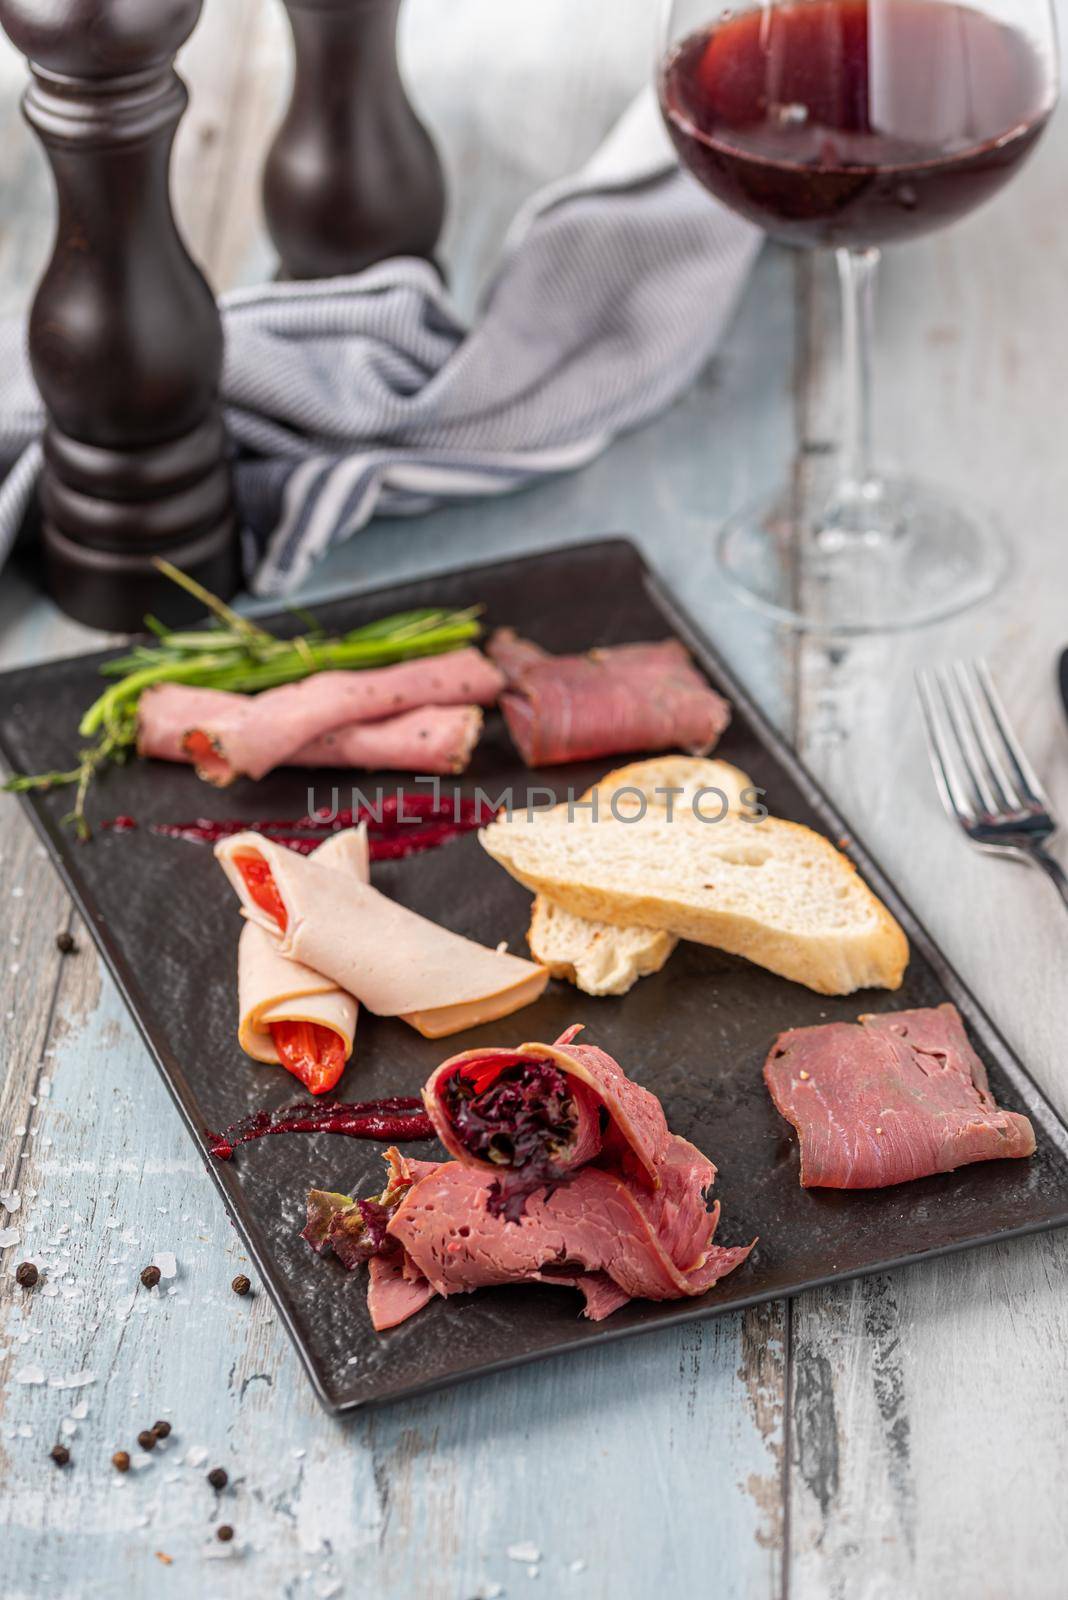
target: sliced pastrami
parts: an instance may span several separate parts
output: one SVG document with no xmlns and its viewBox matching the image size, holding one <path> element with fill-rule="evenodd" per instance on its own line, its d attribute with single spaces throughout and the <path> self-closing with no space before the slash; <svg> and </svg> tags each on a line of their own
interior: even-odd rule
<svg viewBox="0 0 1068 1600">
<path fill-rule="evenodd" d="M 579 1288 L 593 1321 L 610 1315 L 632 1298 L 663 1300 L 699 1296 L 745 1260 L 752 1246 L 722 1247 L 714 1243 L 720 1206 L 708 1202 L 716 1168 L 695 1146 L 669 1131 L 658 1099 L 628 1079 L 614 1060 L 594 1047 L 574 1045 L 577 1029 L 569 1029 L 556 1044 L 468 1052 L 442 1064 L 423 1092 L 428 1112 L 454 1160 L 443 1163 L 414 1162 L 390 1151 L 387 1189 L 368 1204 L 312 1192 L 306 1236 L 316 1249 L 331 1247 L 350 1260 L 362 1253 L 371 1265 L 370 1309 L 375 1327 L 394 1326 L 431 1298 L 523 1281 Z M 524 1204 L 510 1204 L 507 1183 L 518 1184 Z M 389 1215 L 382 1241 L 382 1211 Z"/>
<path fill-rule="evenodd" d="M 719 1207 L 706 1208 L 703 1197 L 715 1169 L 682 1140 L 671 1165 L 681 1182 L 663 1204 L 631 1180 L 591 1165 L 583 1168 L 566 1183 L 530 1196 L 523 1214 L 514 1224 L 492 1213 L 485 1202 L 493 1179 L 483 1172 L 451 1161 L 434 1169 L 411 1187 L 394 1215 L 388 1231 L 403 1244 L 406 1256 L 439 1294 L 446 1296 L 491 1286 L 528 1281 L 582 1286 L 590 1275 L 603 1275 L 616 1286 L 620 1305 L 627 1296 L 661 1300 L 700 1295 L 745 1259 L 750 1247 L 723 1249 L 713 1245 Z M 680 1204 L 701 1214 L 699 1249 L 690 1217 L 680 1230 L 670 1220 Z"/>
<path fill-rule="evenodd" d="M 861 1017 L 857 1024 L 835 1023 L 783 1033 L 775 1042 L 764 1067 L 765 1083 L 778 1110 L 797 1130 L 800 1142 L 802 1186 L 844 1189 L 883 1187 L 949 1171 L 974 1162 L 1031 1155 L 1035 1148 L 1034 1131 L 1026 1116 L 1000 1109 L 990 1095 L 985 1068 L 968 1040 L 961 1017 L 953 1005 Z"/>
</svg>

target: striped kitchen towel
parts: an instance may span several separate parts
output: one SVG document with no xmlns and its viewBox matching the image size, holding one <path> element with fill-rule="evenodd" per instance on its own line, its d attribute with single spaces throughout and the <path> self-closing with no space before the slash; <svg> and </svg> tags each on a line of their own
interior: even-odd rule
<svg viewBox="0 0 1068 1600">
<path fill-rule="evenodd" d="M 718 205 L 678 168 L 651 94 L 640 96 L 587 167 L 536 195 L 515 219 L 474 327 L 466 327 L 432 265 L 412 259 L 390 260 L 350 278 L 276 284 L 229 294 L 221 301 L 228 345 L 222 391 L 237 452 L 236 470 L 249 585 L 259 595 L 284 595 L 300 584 L 317 558 L 379 514 L 412 515 L 450 500 L 500 494 L 588 463 L 617 435 L 651 418 L 691 384 L 720 338 L 759 246 L 757 231 Z M 10 548 L 34 489 L 39 463 L 40 409 L 25 362 L 23 326 L 0 326 L 0 458 L 11 467 L 0 489 L 0 560 Z"/>
</svg>

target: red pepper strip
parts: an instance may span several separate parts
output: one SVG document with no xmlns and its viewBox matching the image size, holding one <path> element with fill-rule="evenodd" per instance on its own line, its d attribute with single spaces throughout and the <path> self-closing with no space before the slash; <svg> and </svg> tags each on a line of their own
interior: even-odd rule
<svg viewBox="0 0 1068 1600">
<path fill-rule="evenodd" d="M 256 905 L 277 921 L 281 933 L 286 931 L 288 918 L 286 910 L 269 865 L 261 855 L 238 853 L 233 859 L 241 874 L 250 896 Z"/>
<path fill-rule="evenodd" d="M 302 1082 L 313 1095 L 325 1093 L 337 1085 L 345 1066 L 345 1044 L 341 1036 L 328 1026 L 297 1020 L 288 1020 L 270 1024 L 270 1032 L 282 1065 Z"/>
</svg>

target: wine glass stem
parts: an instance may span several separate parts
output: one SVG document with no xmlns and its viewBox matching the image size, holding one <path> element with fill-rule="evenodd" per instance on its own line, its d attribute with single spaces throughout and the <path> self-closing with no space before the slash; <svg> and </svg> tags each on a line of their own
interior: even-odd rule
<svg viewBox="0 0 1068 1600">
<path fill-rule="evenodd" d="M 841 248 L 836 253 L 842 300 L 843 420 L 839 496 L 843 499 L 853 499 L 873 489 L 875 477 L 871 454 L 872 428 L 875 284 L 880 258 L 879 249 L 871 248 L 862 250 Z"/>
</svg>

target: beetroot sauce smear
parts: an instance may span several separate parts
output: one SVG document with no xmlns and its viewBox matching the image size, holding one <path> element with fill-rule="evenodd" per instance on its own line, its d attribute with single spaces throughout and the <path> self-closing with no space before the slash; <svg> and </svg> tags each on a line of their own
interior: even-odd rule
<svg viewBox="0 0 1068 1600">
<path fill-rule="evenodd" d="M 435 803 L 433 795 L 401 793 L 384 798 L 379 806 L 329 812 L 325 810 L 292 819 L 221 820 L 201 817 L 185 822 L 149 824 L 151 833 L 198 843 L 212 844 L 245 831 L 255 831 L 301 855 L 309 855 L 330 835 L 364 822 L 368 825 L 370 860 L 375 861 L 398 859 L 429 850 L 490 823 L 496 812 L 485 803 L 461 797 Z M 135 826 L 133 819 L 122 819 Z"/>
<path fill-rule="evenodd" d="M 395 1143 L 433 1139 L 434 1131 L 420 1098 L 414 1097 L 388 1097 L 366 1102 L 317 1104 L 297 1103 L 270 1111 L 266 1110 L 251 1113 L 218 1133 L 206 1131 L 210 1153 L 219 1160 L 231 1160 L 237 1146 L 266 1136 L 299 1132 L 326 1132 L 350 1137 Z"/>
</svg>

